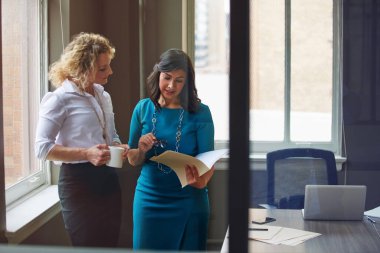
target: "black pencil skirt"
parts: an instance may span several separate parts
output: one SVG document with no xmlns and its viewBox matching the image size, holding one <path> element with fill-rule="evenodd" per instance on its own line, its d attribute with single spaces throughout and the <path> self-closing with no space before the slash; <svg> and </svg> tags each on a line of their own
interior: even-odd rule
<svg viewBox="0 0 380 253">
<path fill-rule="evenodd" d="M 121 223 L 121 191 L 117 174 L 114 168 L 106 166 L 96 167 L 90 163 L 68 164 L 62 164 L 59 177 L 58 188 L 64 223 L 70 237 L 73 246 L 102 247 L 116 247 L 118 243 Z"/>
</svg>

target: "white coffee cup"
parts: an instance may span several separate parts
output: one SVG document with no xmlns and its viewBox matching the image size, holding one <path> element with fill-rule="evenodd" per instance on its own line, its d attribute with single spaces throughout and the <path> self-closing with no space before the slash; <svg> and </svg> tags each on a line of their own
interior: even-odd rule
<svg viewBox="0 0 380 253">
<path fill-rule="evenodd" d="M 109 146 L 110 154 L 110 159 L 107 163 L 107 165 L 111 167 L 122 168 L 123 162 L 122 155 L 124 151 L 124 148 L 115 146 Z"/>
</svg>

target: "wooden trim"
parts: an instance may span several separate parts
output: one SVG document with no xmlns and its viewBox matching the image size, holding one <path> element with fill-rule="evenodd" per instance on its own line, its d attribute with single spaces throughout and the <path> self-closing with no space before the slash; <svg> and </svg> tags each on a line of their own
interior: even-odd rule
<svg viewBox="0 0 380 253">
<path fill-rule="evenodd" d="M 2 210 L 0 213 L 0 243 L 8 242 L 5 236 L 6 224 L 6 214 L 5 209 L 6 211 L 5 198 L 5 175 L 4 168 L 5 170 L 4 161 L 4 149 L 3 114 L 3 86 L 2 79 L 3 81 L 2 74 L 2 41 L 0 38 L 0 67 L 1 65 L 0 72 L 0 106 L 1 110 L 0 117 L 0 210 Z M 1 0 L 0 1 L 0 34 L 2 33 L 1 18 Z"/>
</svg>

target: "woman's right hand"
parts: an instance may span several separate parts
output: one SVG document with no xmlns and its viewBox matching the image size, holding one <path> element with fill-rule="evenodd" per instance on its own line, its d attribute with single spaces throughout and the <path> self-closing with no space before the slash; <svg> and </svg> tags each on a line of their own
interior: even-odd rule
<svg viewBox="0 0 380 253">
<path fill-rule="evenodd" d="M 97 145 L 96 145 L 87 149 L 86 150 L 86 157 L 89 162 L 96 166 L 100 166 L 107 163 L 110 158 L 110 152 L 108 146 L 105 144 L 99 144 Z"/>
<path fill-rule="evenodd" d="M 148 151 L 152 148 L 154 144 L 157 140 L 155 136 L 151 133 L 147 133 L 149 134 L 142 135 L 139 140 L 138 147 L 139 150 L 145 154 Z"/>
<path fill-rule="evenodd" d="M 149 134 L 142 135 L 139 140 L 137 148 L 130 149 L 127 154 L 129 163 L 133 166 L 137 166 L 142 164 L 145 160 L 145 156 L 148 151 L 152 148 L 154 144 L 157 140 L 155 136 L 151 133 L 147 133 Z"/>
</svg>

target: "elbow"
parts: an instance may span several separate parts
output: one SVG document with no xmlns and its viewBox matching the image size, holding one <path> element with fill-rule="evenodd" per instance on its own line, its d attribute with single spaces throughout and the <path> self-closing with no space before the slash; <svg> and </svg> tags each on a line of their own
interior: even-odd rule
<svg viewBox="0 0 380 253">
<path fill-rule="evenodd" d="M 39 145 L 35 145 L 35 156 L 39 159 L 41 160 L 45 160 L 47 155 L 43 152 L 44 149 L 40 146 Z"/>
<path fill-rule="evenodd" d="M 35 147 L 35 156 L 39 159 L 44 161 L 47 160 L 48 155 L 52 148 L 53 148 L 54 144 L 46 143 L 44 143 L 36 142 Z"/>
</svg>

